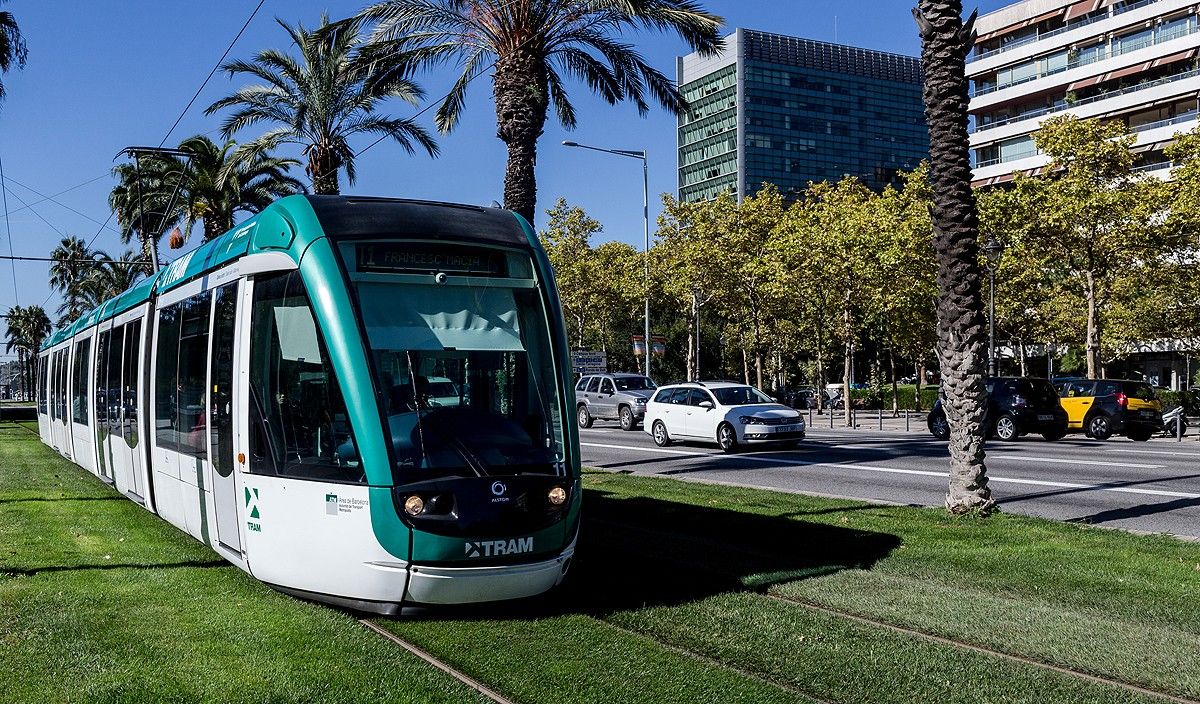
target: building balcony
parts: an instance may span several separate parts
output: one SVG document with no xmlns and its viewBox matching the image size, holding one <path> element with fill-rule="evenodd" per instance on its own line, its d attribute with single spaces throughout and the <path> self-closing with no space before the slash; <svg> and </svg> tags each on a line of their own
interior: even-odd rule
<svg viewBox="0 0 1200 704">
<path fill-rule="evenodd" d="M 1159 79 L 1079 100 L 1073 103 L 1039 109 L 977 127 L 969 136 L 972 148 L 1036 131 L 1045 117 L 1058 114 L 1071 114 L 1081 118 L 1098 117 L 1126 112 L 1139 106 L 1165 102 L 1200 92 L 1200 70 L 1190 70 Z"/>
<path fill-rule="evenodd" d="M 1190 7 L 1196 0 L 1144 0 L 1138 3 L 1120 9 L 1109 15 L 1070 23 L 1066 26 L 1022 40 L 983 54 L 968 56 L 966 71 L 968 78 L 991 72 L 1006 65 L 1020 62 L 1047 52 L 1055 48 L 1072 45 L 1148 21 L 1156 17 Z"/>
<path fill-rule="evenodd" d="M 1141 125 L 1130 131 L 1137 137 L 1132 149 L 1136 152 L 1160 152 L 1172 141 L 1177 134 L 1191 131 L 1200 125 L 1200 117 L 1195 111 L 1178 117 Z M 1011 175 L 1014 172 L 1032 172 L 1048 164 L 1051 158 L 1040 152 L 1023 152 L 1005 159 L 995 159 L 977 162 L 973 172 L 973 182 L 990 181 Z M 1165 162 L 1140 166 L 1136 170 L 1152 173 L 1156 176 L 1167 177 L 1172 164 Z"/>
<path fill-rule="evenodd" d="M 1200 25 L 1171 32 L 1137 44 L 1111 47 L 1102 54 L 1071 62 L 1061 67 L 1005 85 L 975 91 L 971 97 L 970 108 L 973 113 L 998 106 L 1026 96 L 1049 92 L 1059 89 L 1074 90 L 1077 84 L 1085 84 L 1090 79 L 1134 74 L 1157 65 L 1189 58 L 1187 51 L 1200 48 Z"/>
</svg>

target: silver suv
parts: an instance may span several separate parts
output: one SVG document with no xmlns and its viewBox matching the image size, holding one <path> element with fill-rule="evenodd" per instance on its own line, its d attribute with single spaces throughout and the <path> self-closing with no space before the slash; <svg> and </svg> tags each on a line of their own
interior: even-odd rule
<svg viewBox="0 0 1200 704">
<path fill-rule="evenodd" d="M 595 419 L 619 420 L 621 429 L 628 431 L 634 430 L 644 417 L 647 400 L 657 387 L 651 379 L 643 375 L 626 373 L 584 375 L 575 386 L 578 426 L 589 429 Z"/>
</svg>

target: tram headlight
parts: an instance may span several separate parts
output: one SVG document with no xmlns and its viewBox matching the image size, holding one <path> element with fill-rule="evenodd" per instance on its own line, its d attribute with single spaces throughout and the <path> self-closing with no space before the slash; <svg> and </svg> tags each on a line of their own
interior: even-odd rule
<svg viewBox="0 0 1200 704">
<path fill-rule="evenodd" d="M 548 494 L 548 500 L 551 505 L 556 507 L 561 506 L 566 502 L 567 497 L 567 493 L 564 488 L 556 486 L 551 489 Z"/>
<path fill-rule="evenodd" d="M 404 509 L 407 514 L 414 517 L 419 515 L 425 510 L 425 502 L 419 495 L 412 495 L 407 498 L 404 503 Z"/>
</svg>

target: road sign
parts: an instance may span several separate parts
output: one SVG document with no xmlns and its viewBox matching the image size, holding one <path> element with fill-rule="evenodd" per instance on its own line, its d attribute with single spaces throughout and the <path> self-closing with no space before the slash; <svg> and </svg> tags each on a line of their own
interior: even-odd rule
<svg viewBox="0 0 1200 704">
<path fill-rule="evenodd" d="M 607 370 L 607 357 L 605 352 L 601 351 L 579 350 L 574 350 L 571 354 L 573 371 L 577 374 L 584 374 L 605 373 Z"/>
</svg>

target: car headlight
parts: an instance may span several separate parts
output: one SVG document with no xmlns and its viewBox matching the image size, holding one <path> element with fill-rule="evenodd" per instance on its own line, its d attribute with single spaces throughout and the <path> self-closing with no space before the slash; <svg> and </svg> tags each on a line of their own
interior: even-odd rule
<svg viewBox="0 0 1200 704">
<path fill-rule="evenodd" d="M 636 404 L 639 405 L 646 405 L 647 402 L 646 399 L 641 398 L 637 398 L 636 400 Z"/>
<path fill-rule="evenodd" d="M 761 423 L 761 421 L 759 418 L 752 416 L 741 416 L 739 419 L 743 425 Z"/>
</svg>

